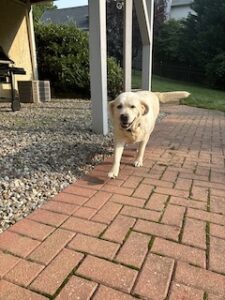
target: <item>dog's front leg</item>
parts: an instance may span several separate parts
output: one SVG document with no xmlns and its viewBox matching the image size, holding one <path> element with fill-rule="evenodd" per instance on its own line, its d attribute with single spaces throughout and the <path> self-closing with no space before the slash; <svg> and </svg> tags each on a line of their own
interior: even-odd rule
<svg viewBox="0 0 225 300">
<path fill-rule="evenodd" d="M 115 178 L 117 177 L 119 173 L 120 163 L 122 155 L 124 149 L 125 143 L 121 142 L 115 142 L 114 155 L 114 160 L 113 165 L 111 170 L 108 174 L 108 177 L 111 178 Z"/>
<path fill-rule="evenodd" d="M 136 167 L 140 167 L 143 166 L 143 159 L 146 146 L 149 139 L 149 136 L 145 138 L 146 139 L 140 142 L 138 151 L 136 159 L 134 162 L 134 166 Z"/>
</svg>

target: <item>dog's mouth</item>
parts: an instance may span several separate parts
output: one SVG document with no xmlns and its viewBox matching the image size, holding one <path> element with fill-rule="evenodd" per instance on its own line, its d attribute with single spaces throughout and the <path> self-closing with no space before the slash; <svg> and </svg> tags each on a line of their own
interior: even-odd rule
<svg viewBox="0 0 225 300">
<path fill-rule="evenodd" d="M 130 127 L 132 123 L 123 123 L 121 122 L 120 124 L 123 129 L 128 129 Z"/>
<path fill-rule="evenodd" d="M 120 122 L 120 124 L 122 128 L 127 130 L 130 129 L 130 128 L 134 122 L 136 120 L 134 119 L 133 121 L 129 123 L 127 122 Z"/>
</svg>

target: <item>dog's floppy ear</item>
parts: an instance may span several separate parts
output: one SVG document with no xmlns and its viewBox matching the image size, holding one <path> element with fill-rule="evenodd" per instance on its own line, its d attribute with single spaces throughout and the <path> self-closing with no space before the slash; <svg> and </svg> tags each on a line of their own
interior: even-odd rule
<svg viewBox="0 0 225 300">
<path fill-rule="evenodd" d="M 114 116 L 114 110 L 115 104 L 115 100 L 111 101 L 110 100 L 108 107 L 111 118 L 112 117 Z"/>
<path fill-rule="evenodd" d="M 149 106 L 145 103 L 147 102 L 141 101 L 141 113 L 142 115 L 146 115 L 149 111 Z"/>
</svg>

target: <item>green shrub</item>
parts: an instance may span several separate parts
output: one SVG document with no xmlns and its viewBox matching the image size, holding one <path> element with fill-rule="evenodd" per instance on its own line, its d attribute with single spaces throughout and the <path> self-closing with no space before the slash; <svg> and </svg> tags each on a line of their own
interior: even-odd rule
<svg viewBox="0 0 225 300">
<path fill-rule="evenodd" d="M 40 24 L 35 25 L 35 31 L 37 50 L 37 54 L 39 74 L 40 79 L 46 79 L 50 80 L 52 86 L 56 92 L 81 92 L 86 95 L 90 95 L 89 57 L 88 34 L 80 30 L 73 25 L 58 25 L 52 24 L 48 25 Z M 122 71 L 114 59 L 108 58 L 108 90 L 110 96 L 114 96 L 121 91 Z"/>
<path fill-rule="evenodd" d="M 209 81 L 209 83 L 212 87 L 213 86 L 219 87 L 224 89 L 225 85 L 225 52 L 220 53 L 222 54 L 217 55 L 213 58 L 211 62 L 209 62 L 206 66 L 206 75 Z"/>
<path fill-rule="evenodd" d="M 123 87 L 123 76 L 121 68 L 114 58 L 113 59 L 112 57 L 107 59 L 107 68 L 108 86 L 108 93 L 111 98 L 114 98 L 122 91 Z"/>
</svg>

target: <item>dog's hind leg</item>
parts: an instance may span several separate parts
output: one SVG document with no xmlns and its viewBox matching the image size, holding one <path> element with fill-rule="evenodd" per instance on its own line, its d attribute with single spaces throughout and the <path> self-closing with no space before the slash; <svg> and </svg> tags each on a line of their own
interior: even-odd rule
<svg viewBox="0 0 225 300">
<path fill-rule="evenodd" d="M 117 142 L 115 143 L 114 154 L 114 162 L 111 170 L 108 174 L 108 177 L 111 178 L 115 178 L 117 177 L 119 173 L 120 163 L 121 159 L 125 144 L 124 142 Z"/>
<path fill-rule="evenodd" d="M 149 139 L 149 136 L 144 139 L 146 140 L 144 140 L 139 143 L 139 147 L 136 159 L 134 162 L 134 166 L 136 167 L 140 167 L 143 166 L 143 162 L 144 154 L 147 143 Z"/>
</svg>

